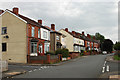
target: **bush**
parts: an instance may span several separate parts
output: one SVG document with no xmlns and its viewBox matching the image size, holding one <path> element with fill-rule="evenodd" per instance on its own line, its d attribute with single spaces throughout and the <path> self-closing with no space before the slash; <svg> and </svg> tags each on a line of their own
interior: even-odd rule
<svg viewBox="0 0 120 80">
<path fill-rule="evenodd" d="M 55 55 L 55 53 L 51 51 L 47 52 L 46 51 L 46 56 L 47 54 L 54 55 Z"/>
<path fill-rule="evenodd" d="M 82 56 L 85 54 L 83 53 L 79 54 Z"/>
<path fill-rule="evenodd" d="M 63 53 L 62 49 L 57 49 L 55 52 L 56 56 L 58 54 L 62 54 Z"/>
<path fill-rule="evenodd" d="M 66 57 L 65 58 L 69 57 L 69 50 L 64 48 L 62 49 L 57 49 L 55 52 L 56 56 L 58 54 L 62 54 L 62 57 Z"/>
<path fill-rule="evenodd" d="M 62 52 L 62 57 L 66 57 L 65 58 L 69 57 L 69 50 L 64 48 L 62 50 L 63 54 Z"/>
</svg>

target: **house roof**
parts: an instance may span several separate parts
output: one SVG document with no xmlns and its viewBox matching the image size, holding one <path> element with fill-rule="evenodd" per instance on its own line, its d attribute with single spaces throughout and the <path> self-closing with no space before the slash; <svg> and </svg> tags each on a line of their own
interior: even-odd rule
<svg viewBox="0 0 120 80">
<path fill-rule="evenodd" d="M 51 32 L 52 33 L 56 33 L 60 35 L 64 35 L 63 34 L 55 30 L 54 30 L 47 26 L 44 27 L 48 28 Z"/>
<path fill-rule="evenodd" d="M 29 24 L 35 25 L 36 26 L 41 27 L 45 29 L 49 30 L 49 29 L 35 21 L 31 19 L 20 14 L 16 15 L 17 14 L 13 13 L 14 12 L 8 9 L 5 10 L 9 11 L 18 17 L 22 18 L 24 20 Z"/>
<path fill-rule="evenodd" d="M 94 42 L 99 43 L 99 40 L 96 40 L 91 38 L 91 39 L 86 36 L 81 34 L 82 33 L 77 32 L 76 31 L 74 35 L 73 33 L 68 31 L 69 34 L 76 38 L 83 39 L 83 40 L 90 41 Z M 64 28 L 63 30 L 65 31 Z"/>
</svg>

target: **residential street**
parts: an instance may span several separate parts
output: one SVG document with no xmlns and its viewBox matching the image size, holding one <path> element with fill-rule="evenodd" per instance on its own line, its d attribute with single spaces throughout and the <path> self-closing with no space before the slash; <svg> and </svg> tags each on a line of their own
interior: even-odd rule
<svg viewBox="0 0 120 80">
<path fill-rule="evenodd" d="M 90 55 L 92 56 L 87 56 L 79 58 L 71 62 L 58 66 L 45 66 L 41 68 L 40 66 L 38 69 L 37 69 L 30 71 L 29 71 L 26 73 L 21 75 L 15 76 L 13 77 L 16 78 L 98 78 L 102 73 L 102 68 L 104 65 L 105 59 L 107 55 Z"/>
</svg>

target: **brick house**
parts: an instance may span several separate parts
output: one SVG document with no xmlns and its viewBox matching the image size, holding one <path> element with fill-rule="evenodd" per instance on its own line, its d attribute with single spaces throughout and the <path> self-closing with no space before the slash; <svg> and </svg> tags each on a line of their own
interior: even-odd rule
<svg viewBox="0 0 120 80">
<path fill-rule="evenodd" d="M 30 58 L 30 56 L 39 56 L 43 55 L 48 51 L 50 50 L 50 30 L 44 26 L 42 24 L 42 20 L 38 20 L 38 22 L 35 21 L 31 19 L 20 14 L 19 13 L 19 9 L 14 7 L 12 11 L 7 9 L 6 10 L 1 12 L 0 19 L 2 20 L 2 24 L 0 28 L 1 33 L 2 43 L 1 41 L 2 47 L 2 58 L 3 60 L 7 60 L 8 62 L 23 63 L 28 63 Z"/>
</svg>

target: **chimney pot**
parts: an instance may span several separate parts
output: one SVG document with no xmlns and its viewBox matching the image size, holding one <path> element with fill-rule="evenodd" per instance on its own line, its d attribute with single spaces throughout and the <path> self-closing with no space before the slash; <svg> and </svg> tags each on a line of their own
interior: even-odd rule
<svg viewBox="0 0 120 80">
<path fill-rule="evenodd" d="M 84 35 L 84 32 L 82 32 L 82 35 Z"/>
<path fill-rule="evenodd" d="M 0 15 L 5 11 L 1 10 L 0 10 Z"/>
<path fill-rule="evenodd" d="M 73 34 L 75 34 L 75 31 L 72 31 Z"/>
<path fill-rule="evenodd" d="M 18 15 L 19 9 L 16 7 L 13 8 L 13 13 L 16 13 L 14 14 Z"/>
<path fill-rule="evenodd" d="M 38 23 L 42 24 L 42 20 L 38 20 Z"/>
<path fill-rule="evenodd" d="M 51 29 L 54 30 L 55 30 L 55 24 L 51 24 Z"/>
<path fill-rule="evenodd" d="M 68 32 L 68 28 L 65 28 L 65 31 Z"/>
</svg>

